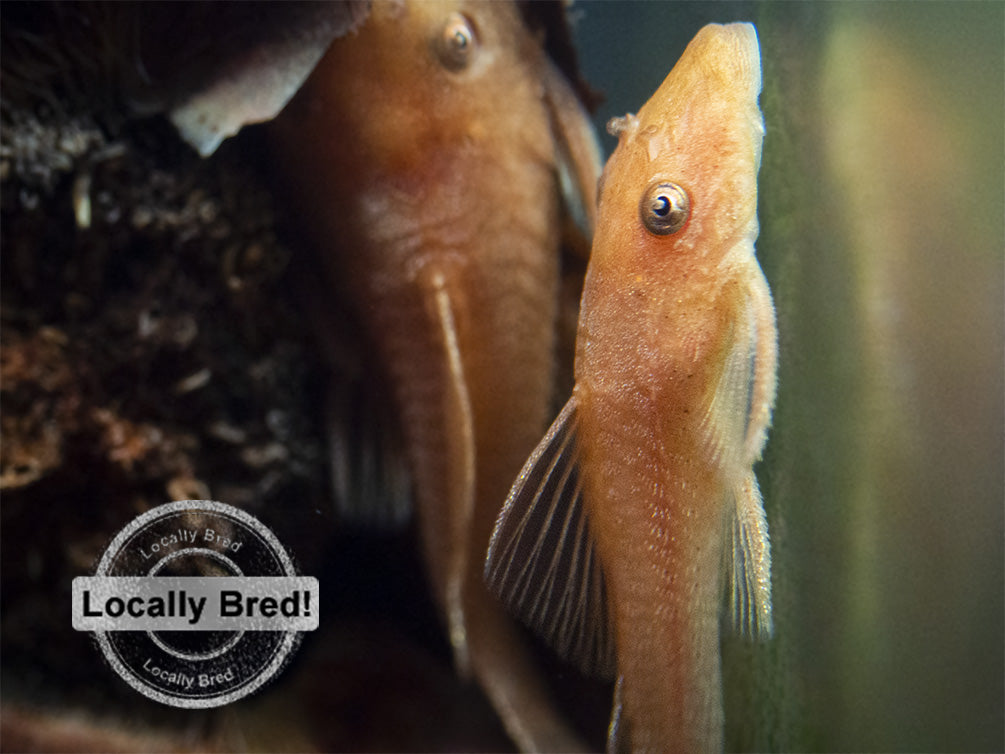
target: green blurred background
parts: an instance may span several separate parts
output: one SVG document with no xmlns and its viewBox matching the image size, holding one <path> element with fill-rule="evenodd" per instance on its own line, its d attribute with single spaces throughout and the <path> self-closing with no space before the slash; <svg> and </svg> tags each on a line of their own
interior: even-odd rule
<svg viewBox="0 0 1005 754">
<path fill-rule="evenodd" d="M 1001 751 L 1003 747 L 1003 613 L 1003 246 L 1005 242 L 1005 5 L 999 2 L 855 3 L 733 3 L 605 2 L 593 0 L 571 6 L 584 74 L 607 97 L 596 116 L 601 133 L 607 118 L 637 110 L 659 84 L 697 30 L 707 22 L 753 21 L 762 45 L 766 137 L 760 182 L 758 254 L 776 298 L 780 333 L 780 389 L 773 430 L 759 474 L 769 510 L 775 560 L 776 638 L 758 647 L 730 637 L 724 640 L 729 749 L 821 751 Z M 615 140 L 602 136 L 607 153 Z"/>
</svg>

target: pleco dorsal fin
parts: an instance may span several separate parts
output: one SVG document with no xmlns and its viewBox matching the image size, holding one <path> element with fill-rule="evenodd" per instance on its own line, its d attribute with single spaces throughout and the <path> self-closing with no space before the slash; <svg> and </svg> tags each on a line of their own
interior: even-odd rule
<svg viewBox="0 0 1005 754">
<path fill-rule="evenodd" d="M 489 588 L 524 622 L 540 633 L 562 656 L 579 666 L 585 674 L 613 677 L 615 662 L 603 577 L 585 515 L 577 466 L 576 413 L 575 397 L 570 399 L 528 460 L 512 488 L 499 517 L 490 542 L 485 572 Z"/>
</svg>

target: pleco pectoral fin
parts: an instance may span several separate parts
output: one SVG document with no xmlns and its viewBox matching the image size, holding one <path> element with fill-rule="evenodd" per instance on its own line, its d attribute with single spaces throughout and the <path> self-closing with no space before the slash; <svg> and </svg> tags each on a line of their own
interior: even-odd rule
<svg viewBox="0 0 1005 754">
<path fill-rule="evenodd" d="M 758 458 L 765 439 L 774 395 L 775 337 L 773 311 L 765 281 L 754 261 L 747 292 L 722 367 L 721 376 L 702 424 L 710 457 L 716 460 L 729 482 L 727 512 L 729 529 L 724 553 L 730 606 L 734 627 L 739 633 L 753 637 L 767 637 L 773 632 L 772 617 L 768 526 L 761 495 L 752 467 Z M 752 246 L 748 257 L 753 260 Z"/>
<path fill-rule="evenodd" d="M 753 328 L 749 374 L 748 420 L 744 445 L 744 455 L 751 462 L 759 458 L 765 442 L 776 393 L 777 369 L 777 331 L 774 308 L 768 284 L 759 265 L 752 261 L 748 300 L 753 322 Z"/>
<path fill-rule="evenodd" d="M 489 545 L 485 574 L 490 589 L 524 622 L 539 632 L 562 656 L 579 666 L 585 674 L 613 677 L 615 661 L 603 576 L 586 519 L 577 469 L 576 406 L 574 397 L 569 400 L 526 463 L 513 486 L 498 519 Z"/>
<path fill-rule="evenodd" d="M 420 282 L 427 295 L 427 306 L 440 332 L 445 367 L 443 405 L 447 458 L 447 504 L 449 512 L 450 530 L 447 534 L 447 555 L 444 591 L 448 630 L 458 672 L 465 676 L 470 670 L 470 658 L 463 595 L 474 509 L 476 456 L 473 414 L 460 348 L 453 305 L 447 279 L 441 271 L 427 270 L 420 274 Z"/>
<path fill-rule="evenodd" d="M 748 424 L 751 383 L 754 324 L 749 318 L 743 318 L 735 326 L 731 336 L 728 351 L 724 354 L 718 382 L 707 404 L 700 426 L 703 444 L 703 452 L 710 461 L 730 474 L 737 474 L 744 466 L 744 440 Z"/>
<path fill-rule="evenodd" d="M 731 547 L 726 548 L 728 559 L 727 570 L 728 582 L 731 586 L 730 605 L 734 628 L 738 633 L 755 638 L 768 638 L 773 630 L 771 595 L 771 561 L 767 522 L 762 499 L 754 473 L 751 469 L 732 492 L 732 506 Z"/>
<path fill-rule="evenodd" d="M 549 61 L 545 61 L 542 67 L 546 102 L 550 116 L 556 154 L 558 175 L 565 206 L 579 231 L 587 240 L 591 239 L 595 224 L 597 204 L 597 184 L 602 168 L 599 144 L 591 120 L 559 69 Z M 589 242 L 584 247 L 589 253 Z"/>
</svg>

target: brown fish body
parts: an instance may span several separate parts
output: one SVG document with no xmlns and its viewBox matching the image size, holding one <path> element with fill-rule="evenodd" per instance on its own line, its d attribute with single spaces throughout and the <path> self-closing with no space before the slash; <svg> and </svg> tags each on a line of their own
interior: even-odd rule
<svg viewBox="0 0 1005 754">
<path fill-rule="evenodd" d="M 276 127 L 278 153 L 312 237 L 324 254 L 332 284 L 361 321 L 389 386 L 405 439 L 425 557 L 435 595 L 445 615 L 459 668 L 473 670 L 522 747 L 560 748 L 577 745 L 558 724 L 511 621 L 481 582 L 482 559 L 498 510 L 515 475 L 546 424 L 552 388 L 558 282 L 559 205 L 554 127 L 545 98 L 549 69 L 539 44 L 527 31 L 511 3 L 376 3 L 360 33 L 337 41 Z"/>
<path fill-rule="evenodd" d="M 411 461 L 425 545 L 439 599 L 446 602 L 448 558 L 456 555 L 456 539 L 444 548 L 442 534 L 461 524 L 449 504 L 472 494 L 471 485 L 501 489 L 509 483 L 489 479 L 492 467 L 518 468 L 545 420 L 552 373 L 552 328 L 540 325 L 554 320 L 557 283 L 557 201 L 550 166 L 548 123 L 533 79 L 515 51 L 515 66 L 498 65 L 515 80 L 503 89 L 519 104 L 506 111 L 521 113 L 508 128 L 487 118 L 505 117 L 491 101 L 471 102 L 468 85 L 458 92 L 453 72 L 441 69 L 430 48 L 449 16 L 444 4 L 420 3 L 406 6 L 378 3 L 360 33 L 335 44 L 307 86 L 324 90 L 302 104 L 311 116 L 296 120 L 297 143 L 310 146 L 301 175 L 321 178 L 299 195 L 317 237 L 331 249 L 325 253 L 333 283 L 358 312 L 393 387 Z M 448 351 L 462 354 L 468 401 L 454 398 Z M 465 442 L 480 448 L 480 475 L 461 458 Z M 441 321 L 444 296 L 457 342 L 447 343 Z M 467 402 L 475 437 L 465 437 L 463 410 Z M 506 409 L 525 420 L 499 422 Z"/>
</svg>

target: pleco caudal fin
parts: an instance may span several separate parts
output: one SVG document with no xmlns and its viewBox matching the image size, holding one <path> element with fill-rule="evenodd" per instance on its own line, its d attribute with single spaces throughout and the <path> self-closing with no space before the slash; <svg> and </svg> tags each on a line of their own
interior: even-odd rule
<svg viewBox="0 0 1005 754">
<path fill-rule="evenodd" d="M 485 572 L 488 587 L 524 622 L 540 633 L 558 652 L 588 674 L 609 677 L 614 676 L 615 660 L 603 577 L 585 515 L 577 469 L 576 412 L 575 398 L 570 399 L 528 460 L 512 488 L 498 520 L 490 542 Z"/>
</svg>

